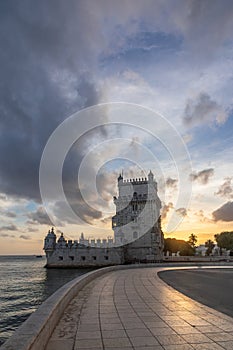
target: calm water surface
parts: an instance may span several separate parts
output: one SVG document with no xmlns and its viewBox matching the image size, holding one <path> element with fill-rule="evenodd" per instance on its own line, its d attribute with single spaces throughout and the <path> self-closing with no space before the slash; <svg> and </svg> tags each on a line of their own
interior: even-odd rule
<svg viewBox="0 0 233 350">
<path fill-rule="evenodd" d="M 93 269 L 48 269 L 44 268 L 46 261 L 45 257 L 41 258 L 37 258 L 34 256 L 0 256 L 0 345 L 4 343 L 12 334 L 29 316 L 33 312 L 34 312 L 43 301 L 60 287 L 74 278 L 92 270 Z"/>
</svg>

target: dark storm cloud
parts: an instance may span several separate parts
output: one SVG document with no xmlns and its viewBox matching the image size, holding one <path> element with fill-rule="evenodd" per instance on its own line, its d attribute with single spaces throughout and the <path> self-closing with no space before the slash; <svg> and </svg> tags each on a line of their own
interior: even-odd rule
<svg viewBox="0 0 233 350">
<path fill-rule="evenodd" d="M 224 182 L 219 188 L 217 192 L 214 194 L 217 195 L 230 199 L 232 199 L 233 197 L 233 191 L 232 182 L 231 184 L 232 179 L 231 177 L 227 177 Z"/>
<path fill-rule="evenodd" d="M 233 221 L 233 202 L 230 201 L 226 203 L 212 213 L 215 222 L 216 221 L 222 221 L 229 222 Z"/>
<path fill-rule="evenodd" d="M 99 95 L 92 76 L 88 73 L 93 67 L 100 35 L 95 29 L 95 19 L 91 19 L 84 2 L 71 1 L 67 3 L 60 0 L 47 2 L 48 1 L 32 2 L 24 0 L 13 4 L 6 1 L 0 2 L 0 76 L 0 129 L 0 166 L 1 170 L 0 183 L 1 192 L 40 201 L 38 182 L 38 168 L 43 149 L 48 138 L 52 132 L 67 116 L 84 107 L 98 103 Z"/>
<path fill-rule="evenodd" d="M 197 172 L 192 172 L 194 173 L 190 174 L 190 179 L 191 181 L 195 181 L 199 182 L 199 183 L 204 185 L 208 183 L 210 178 L 210 177 L 214 175 L 214 169 L 212 168 L 208 168 L 210 169 L 205 169 L 201 171 Z"/>
</svg>

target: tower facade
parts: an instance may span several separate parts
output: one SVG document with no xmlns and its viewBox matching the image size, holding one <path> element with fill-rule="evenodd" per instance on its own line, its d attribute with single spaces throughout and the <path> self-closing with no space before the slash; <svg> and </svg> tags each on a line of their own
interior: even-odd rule
<svg viewBox="0 0 233 350">
<path fill-rule="evenodd" d="M 153 173 L 150 171 L 147 178 L 140 178 L 125 180 L 121 174 L 118 178 L 118 190 L 119 196 L 114 198 L 114 203 L 116 207 L 116 214 L 112 219 L 112 226 L 114 233 L 115 244 L 119 246 L 125 246 L 126 261 L 153 261 L 162 259 L 163 241 L 163 234 L 161 228 L 161 221 L 160 216 L 161 202 L 158 196 L 157 189 L 157 182 L 155 181 Z"/>
</svg>

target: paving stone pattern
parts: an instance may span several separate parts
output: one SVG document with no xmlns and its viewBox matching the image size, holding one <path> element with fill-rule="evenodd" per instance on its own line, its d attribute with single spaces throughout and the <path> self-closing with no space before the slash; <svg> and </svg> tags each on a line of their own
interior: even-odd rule
<svg viewBox="0 0 233 350">
<path fill-rule="evenodd" d="M 185 296 L 164 283 L 157 275 L 159 268 L 140 268 L 116 271 L 108 273 L 96 279 L 83 288 L 68 306 L 53 333 L 45 350 L 163 350 L 208 350 L 233 349 L 233 319 L 219 312 L 205 306 Z"/>
</svg>

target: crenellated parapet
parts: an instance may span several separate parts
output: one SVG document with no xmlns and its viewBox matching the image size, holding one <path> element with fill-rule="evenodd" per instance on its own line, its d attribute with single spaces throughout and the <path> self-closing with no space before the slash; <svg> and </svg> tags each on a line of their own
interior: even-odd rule
<svg viewBox="0 0 233 350">
<path fill-rule="evenodd" d="M 85 238 L 83 232 L 81 235 L 79 239 L 77 240 L 66 240 L 63 233 L 61 233 L 57 241 L 56 237 L 57 238 L 54 232 L 54 228 L 52 228 L 48 233 L 44 241 L 44 250 L 47 252 L 52 251 L 56 249 L 75 248 L 87 247 L 106 248 L 110 248 L 115 246 L 114 241 L 112 237 L 108 237 L 107 239 L 103 238 L 104 239 L 87 239 Z"/>
</svg>

